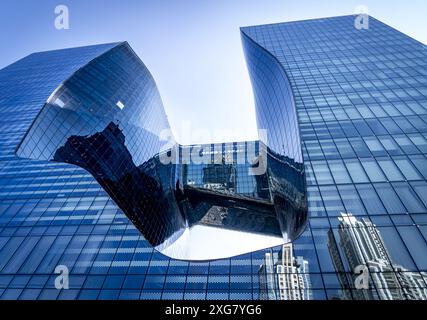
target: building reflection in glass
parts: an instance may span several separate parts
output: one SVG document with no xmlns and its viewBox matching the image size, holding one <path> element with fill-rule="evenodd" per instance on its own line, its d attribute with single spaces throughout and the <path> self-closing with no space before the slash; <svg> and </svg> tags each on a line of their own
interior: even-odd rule
<svg viewBox="0 0 427 320">
<path fill-rule="evenodd" d="M 152 245 L 165 254 L 178 258 L 203 260 L 227 254 L 224 247 L 230 239 L 235 241 L 258 242 L 249 246 L 246 250 L 258 249 L 283 243 L 282 231 L 277 215 L 275 203 L 271 200 L 270 185 L 275 186 L 276 197 L 280 196 L 284 199 L 296 197 L 294 189 L 285 178 L 299 173 L 294 170 L 293 163 L 270 160 L 276 167 L 272 169 L 268 167 L 262 175 L 253 175 L 254 162 L 238 163 L 238 149 L 246 153 L 248 144 L 255 144 L 259 151 L 260 142 L 250 142 L 238 143 L 235 149 L 226 153 L 224 144 L 220 145 L 220 163 L 215 163 L 213 145 L 204 145 L 210 158 L 210 163 L 204 164 L 185 163 L 181 158 L 178 164 L 163 164 L 157 155 L 137 167 L 133 162 L 132 158 L 125 145 L 125 138 L 118 124 L 111 122 L 102 132 L 89 136 L 71 136 L 64 145 L 55 152 L 54 160 L 78 165 L 88 170 L 107 191 Z M 272 175 L 270 170 L 281 170 L 282 176 Z M 215 238 L 215 232 L 222 237 L 222 242 Z M 182 149 L 194 147 L 179 146 L 182 155 Z M 195 241 L 193 234 L 199 235 Z M 272 156 L 268 154 L 267 163 Z M 200 227 L 205 235 L 201 236 Z M 217 243 L 214 249 L 212 241 Z M 240 252 L 230 250 L 236 254 Z M 196 240 L 204 242 L 199 244 Z M 200 250 L 197 245 L 202 245 Z M 226 161 L 227 156 L 231 158 Z"/>
<path fill-rule="evenodd" d="M 373 223 L 366 218 L 358 219 L 351 214 L 341 214 L 338 232 L 339 236 L 338 247 L 331 228 L 328 233 L 328 246 L 331 258 L 341 284 L 343 288 L 348 288 L 350 283 L 352 298 L 349 290 L 343 290 L 342 299 L 383 300 L 397 300 L 408 299 L 412 300 L 427 299 L 427 291 L 422 276 L 418 273 L 409 271 L 402 266 L 393 263 L 384 241 L 379 231 Z M 353 273 L 346 273 L 344 263 L 347 264 L 350 270 L 354 270 L 358 266 L 366 266 L 369 271 L 369 289 L 359 289 L 355 288 L 356 277 L 360 275 Z"/>
<path fill-rule="evenodd" d="M 259 298 L 263 300 L 312 300 L 311 282 L 310 279 L 308 261 L 301 256 L 293 257 L 293 245 L 290 243 L 283 245 L 280 253 L 266 252 L 264 262 L 260 267 L 259 274 L 260 290 L 260 294 Z"/>
</svg>

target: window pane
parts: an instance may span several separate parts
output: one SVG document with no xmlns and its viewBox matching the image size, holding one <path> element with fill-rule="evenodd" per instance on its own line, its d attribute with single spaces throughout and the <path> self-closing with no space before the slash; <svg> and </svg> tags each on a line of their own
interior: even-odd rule
<svg viewBox="0 0 427 320">
<path fill-rule="evenodd" d="M 365 206 L 368 213 L 373 215 L 378 214 L 384 214 L 387 212 L 386 211 L 379 198 L 376 193 L 375 189 L 370 185 L 368 184 L 364 184 L 362 185 L 358 184 L 356 186 L 362 200 Z"/>
<path fill-rule="evenodd" d="M 382 119 L 382 123 L 386 128 L 390 134 L 398 134 L 403 132 L 401 130 L 394 121 L 390 118 L 384 118 L 386 119 Z"/>
<path fill-rule="evenodd" d="M 365 121 L 361 120 L 357 120 L 359 121 L 354 121 L 354 123 L 361 136 L 367 136 L 374 135 L 374 134 L 370 128 Z"/>
<path fill-rule="evenodd" d="M 422 179 L 421 175 L 418 172 L 407 158 L 401 158 L 397 159 L 394 159 L 394 160 L 396 164 L 407 180 L 418 180 Z"/>
<path fill-rule="evenodd" d="M 349 137 L 359 136 L 359 134 L 358 132 L 351 121 L 341 121 L 340 124 L 346 136 Z"/>
<path fill-rule="evenodd" d="M 340 215 L 341 212 L 345 212 L 344 206 L 343 205 L 341 201 L 341 199 L 335 186 L 320 186 L 319 189 L 326 209 L 328 216 L 336 216 Z"/>
<path fill-rule="evenodd" d="M 335 142 L 340 153 L 343 158 L 350 158 L 355 156 L 355 155 L 349 143 L 346 139 L 335 139 Z"/>
<path fill-rule="evenodd" d="M 324 158 L 323 155 L 321 148 L 318 142 L 319 141 L 308 141 L 310 142 L 305 142 L 305 146 L 309 155 L 311 159 L 322 159 Z"/>
<path fill-rule="evenodd" d="M 425 122 L 420 118 L 417 116 L 411 116 L 413 117 L 408 117 L 407 119 L 412 125 L 415 129 L 414 132 L 427 132 L 427 126 Z"/>
<path fill-rule="evenodd" d="M 415 155 L 413 156 L 409 156 L 410 159 L 418 170 L 423 176 L 426 180 L 427 178 L 427 159 L 422 155 Z"/>
<path fill-rule="evenodd" d="M 327 140 L 322 140 L 321 147 L 325 156 L 326 157 L 330 159 L 331 158 L 339 158 L 339 153 L 337 149 L 333 140 L 329 139 Z"/>
<path fill-rule="evenodd" d="M 371 111 L 367 106 L 357 106 L 358 111 L 359 111 L 363 118 L 375 118 L 374 114 Z"/>
<path fill-rule="evenodd" d="M 425 138 L 422 135 L 418 134 L 410 134 L 412 135 L 408 135 L 408 136 L 411 140 L 422 153 L 427 153 L 427 142 Z"/>
<path fill-rule="evenodd" d="M 405 153 L 410 154 L 416 154 L 421 152 L 419 151 L 408 137 L 404 135 L 400 135 L 402 136 L 395 136 L 393 137 L 399 146 Z"/>
<path fill-rule="evenodd" d="M 385 129 L 381 123 L 376 119 L 369 119 L 371 120 L 366 120 L 366 121 L 376 136 L 388 134 L 387 130 Z"/>
<path fill-rule="evenodd" d="M 381 106 L 377 105 L 373 105 L 371 106 L 370 107 L 370 108 L 377 118 L 378 117 L 386 117 L 387 115 Z"/>
<path fill-rule="evenodd" d="M 360 183 L 367 182 L 369 181 L 362 166 L 359 161 L 360 160 L 345 160 L 345 164 L 352 179 L 354 183 Z"/>
<path fill-rule="evenodd" d="M 359 138 L 350 138 L 349 140 L 354 150 L 358 157 L 367 157 L 371 156 L 371 154 L 363 139 Z"/>
<path fill-rule="evenodd" d="M 375 156 L 387 155 L 383 147 L 376 137 L 364 137 L 365 142 L 367 145 L 371 153 Z"/>
<path fill-rule="evenodd" d="M 334 138 L 338 138 L 345 137 L 345 135 L 339 123 L 333 122 L 327 122 L 326 125 L 328 129 L 331 133 Z"/>
<path fill-rule="evenodd" d="M 341 185 L 343 186 L 338 186 L 339 191 L 347 213 L 351 213 L 354 215 L 361 215 L 366 214 L 365 210 L 361 201 L 353 185 Z"/>
<path fill-rule="evenodd" d="M 312 167 L 308 161 L 306 161 L 305 164 L 305 173 L 307 185 L 315 185 L 316 183 L 314 175 L 312 168 Z"/>
<path fill-rule="evenodd" d="M 333 184 L 333 180 L 326 162 L 322 161 L 312 161 L 312 165 L 317 181 L 318 184 Z"/>
<path fill-rule="evenodd" d="M 308 204 L 309 216 L 312 217 L 326 216 L 326 215 L 320 193 L 317 187 L 315 186 L 310 186 L 312 187 L 307 187 L 307 194 Z"/>
<path fill-rule="evenodd" d="M 393 189 L 389 184 L 384 183 L 382 184 L 374 184 L 374 186 L 382 202 L 386 208 L 388 212 L 388 213 L 392 214 L 405 213 L 406 211 Z"/>
<path fill-rule="evenodd" d="M 407 183 L 396 183 L 392 185 L 394 187 L 396 192 L 406 208 L 407 208 L 408 212 L 414 213 L 418 213 L 426 211 L 425 210 L 425 208 L 412 189 Z"/>
<path fill-rule="evenodd" d="M 316 229 L 312 231 L 314 243 L 316 247 L 321 270 L 323 272 L 335 272 L 335 268 L 332 262 L 330 253 L 328 247 L 330 240 L 331 242 L 329 234 L 330 230 L 322 229 Z"/>
<path fill-rule="evenodd" d="M 347 114 L 344 111 L 341 107 L 339 108 L 333 108 L 332 110 L 337 120 L 347 120 L 348 118 Z"/>
<path fill-rule="evenodd" d="M 419 197 L 423 202 L 426 207 L 427 207 L 427 186 L 425 182 L 412 182 L 411 185 Z"/>
<path fill-rule="evenodd" d="M 346 168 L 341 160 L 335 160 L 331 161 L 328 161 L 329 166 L 334 179 L 336 183 L 351 183 L 350 177 L 347 172 Z"/>
<path fill-rule="evenodd" d="M 386 151 L 391 155 L 397 155 L 402 154 L 401 150 L 400 149 L 394 140 L 389 136 L 385 136 L 387 137 L 379 137 L 379 139 Z"/>
<path fill-rule="evenodd" d="M 380 234 L 385 246 L 387 249 L 392 264 L 396 266 L 400 266 L 412 271 L 417 270 L 406 247 L 399 236 L 397 230 L 393 227 L 377 227 L 377 229 Z"/>
<path fill-rule="evenodd" d="M 386 181 L 386 179 L 382 171 L 374 159 L 361 159 L 362 164 L 364 168 L 368 175 L 371 182 L 377 182 Z"/>
<path fill-rule="evenodd" d="M 427 245 L 425 241 L 415 226 L 401 226 L 397 227 L 398 231 L 416 264 L 420 270 L 427 270 Z"/>
<path fill-rule="evenodd" d="M 348 115 L 350 119 L 360 119 L 361 117 L 361 116 L 355 107 L 352 107 L 348 106 L 344 109 Z"/>
<path fill-rule="evenodd" d="M 410 122 L 404 118 L 396 118 L 394 119 L 399 126 L 403 131 L 407 133 L 416 132 L 416 129 L 412 126 Z"/>
<path fill-rule="evenodd" d="M 377 161 L 386 175 L 388 180 L 391 181 L 401 181 L 405 179 L 399 171 L 397 167 L 392 160 L 388 159 L 377 159 Z"/>
</svg>

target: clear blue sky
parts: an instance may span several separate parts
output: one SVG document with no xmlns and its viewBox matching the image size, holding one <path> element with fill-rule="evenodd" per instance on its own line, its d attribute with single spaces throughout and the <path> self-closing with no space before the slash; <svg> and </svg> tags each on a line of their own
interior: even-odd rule
<svg viewBox="0 0 427 320">
<path fill-rule="evenodd" d="M 219 129 L 228 129 L 227 140 L 255 139 L 256 128 L 252 92 L 240 41 L 239 27 L 243 26 L 348 14 L 353 14 L 358 4 L 367 6 L 371 15 L 424 43 L 427 43 L 427 0 L 400 1 L 388 0 L 338 0 L 332 1 L 296 0 L 102 0 L 0 0 L 0 69 L 31 52 L 99 43 L 127 40 L 151 71 L 159 87 L 171 125 L 181 143 L 199 142 L 197 136 L 184 136 L 182 128 L 190 126 L 192 130 L 207 129 L 211 133 Z M 68 5 L 70 12 L 70 30 L 56 30 L 54 26 L 54 8 L 60 4 Z"/>
</svg>

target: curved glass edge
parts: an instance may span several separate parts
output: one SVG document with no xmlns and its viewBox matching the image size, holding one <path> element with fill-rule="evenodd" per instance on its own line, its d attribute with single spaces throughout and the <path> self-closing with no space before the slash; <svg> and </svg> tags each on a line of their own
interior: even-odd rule
<svg viewBox="0 0 427 320">
<path fill-rule="evenodd" d="M 258 128 L 266 130 L 264 137 L 259 137 L 267 144 L 270 156 L 268 160 L 269 184 L 272 198 L 285 242 L 293 241 L 303 232 L 307 224 L 308 217 L 307 196 L 305 174 L 296 108 L 290 83 L 287 75 L 280 63 L 273 55 L 254 41 L 241 29 L 241 36 L 248 69 L 253 88 Z M 282 162 L 290 166 L 294 170 L 283 171 Z"/>
</svg>

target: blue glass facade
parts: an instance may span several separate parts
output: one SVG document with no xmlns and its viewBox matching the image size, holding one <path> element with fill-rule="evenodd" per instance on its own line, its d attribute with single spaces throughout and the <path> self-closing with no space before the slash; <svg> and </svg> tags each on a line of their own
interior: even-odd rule
<svg viewBox="0 0 427 320">
<path fill-rule="evenodd" d="M 156 170 L 154 182 L 143 174 L 161 167 L 154 156 L 162 146 L 157 137 L 161 131 L 169 127 L 154 80 L 126 43 L 103 45 L 33 54 L 0 71 L 0 299 L 427 299 L 427 160 L 425 156 L 427 149 L 427 63 L 425 46 L 372 18 L 367 31 L 354 28 L 354 16 L 341 17 L 241 28 L 242 39 L 255 96 L 258 127 L 267 130 L 268 164 L 268 176 L 253 177 L 243 173 L 250 164 L 235 167 L 223 165 L 189 166 L 180 165 Z M 270 199 L 276 213 L 285 212 L 278 220 L 282 235 L 298 236 L 304 226 L 304 215 L 294 213 L 304 209 L 306 189 L 310 221 L 303 234 L 290 244 L 226 259 L 204 262 L 190 262 L 171 259 L 153 249 L 152 244 L 162 239 L 142 237 L 140 230 L 152 235 L 167 234 L 186 223 L 169 205 L 177 194 L 167 194 L 169 189 L 176 189 L 177 176 L 182 187 L 215 188 L 216 193 L 261 199 Z M 139 203 L 140 197 L 120 199 L 121 194 L 143 194 L 146 190 L 133 189 L 149 185 L 159 196 L 153 207 L 153 214 L 160 209 L 165 219 L 155 224 L 130 214 L 126 204 L 150 206 L 152 202 Z M 70 269 L 69 289 L 56 290 L 54 268 L 63 264 Z M 368 268 L 369 288 L 359 288 L 354 270 L 358 265 Z M 130 173 L 125 185 L 118 174 L 122 170 Z M 121 154 L 118 162 L 108 157 L 112 154 Z M 129 152 L 133 162 L 126 161 Z"/>
</svg>

